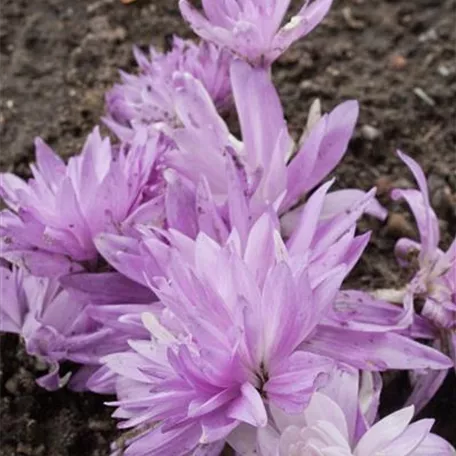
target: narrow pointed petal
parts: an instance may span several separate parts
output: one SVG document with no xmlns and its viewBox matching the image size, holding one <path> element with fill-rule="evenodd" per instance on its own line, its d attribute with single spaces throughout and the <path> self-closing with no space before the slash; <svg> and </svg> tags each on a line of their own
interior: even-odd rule
<svg viewBox="0 0 456 456">
<path fill-rule="evenodd" d="M 229 417 L 252 425 L 256 427 L 264 427 L 267 423 L 267 413 L 263 402 L 257 390 L 249 383 L 244 383 L 241 388 L 242 396 L 232 403 L 229 413 Z"/>
<path fill-rule="evenodd" d="M 377 423 L 361 438 L 356 447 L 354 452 L 355 456 L 361 456 L 373 454 L 384 449 L 388 443 L 400 436 L 406 429 L 412 419 L 414 412 L 413 407 L 407 407 L 392 414 L 381 420 Z"/>
<path fill-rule="evenodd" d="M 359 369 L 383 371 L 387 369 L 445 369 L 451 367 L 452 363 L 450 359 L 438 351 L 393 332 L 371 334 L 320 325 L 310 341 L 303 344 L 306 348 L 341 361 Z"/>
<path fill-rule="evenodd" d="M 277 34 L 274 39 L 272 47 L 275 51 L 272 55 L 271 61 L 273 60 L 282 53 L 294 42 L 300 38 L 308 34 L 321 22 L 328 12 L 332 4 L 332 0 L 315 0 L 309 6 L 307 1 L 303 8 L 294 16 L 291 19 Z"/>
</svg>

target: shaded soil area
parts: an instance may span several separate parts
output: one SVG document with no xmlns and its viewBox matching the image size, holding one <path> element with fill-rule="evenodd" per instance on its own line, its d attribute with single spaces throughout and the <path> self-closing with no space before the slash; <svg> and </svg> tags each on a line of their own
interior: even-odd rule
<svg viewBox="0 0 456 456">
<path fill-rule="evenodd" d="M 397 267 L 391 250 L 398 237 L 416 233 L 412 219 L 400 204 L 393 204 L 387 199 L 391 186 L 413 186 L 412 178 L 393 153 L 398 146 L 420 161 L 429 177 L 432 201 L 441 222 L 443 247 L 447 247 L 455 234 L 456 220 L 456 155 L 454 146 L 456 138 L 456 58 L 456 2 L 452 0 L 387 0 L 373 3 L 367 0 L 336 0 L 333 10 L 318 29 L 291 49 L 275 66 L 274 73 L 292 130 L 297 138 L 305 123 L 308 109 L 314 98 L 319 97 L 326 112 L 344 99 L 357 98 L 361 105 L 360 120 L 348 154 L 337 171 L 337 186 L 367 188 L 377 184 L 381 201 L 393 212 L 386 223 L 364 220 L 362 229 L 373 229 L 375 234 L 366 254 L 347 284 L 365 289 L 399 285 L 406 277 Z M 141 0 L 125 5 L 118 0 L 50 0 L 44 1 L 0 0 L 0 78 L 2 93 L 0 104 L 0 168 L 28 176 L 27 163 L 33 159 L 33 138 L 39 135 L 65 157 L 80 150 L 86 136 L 102 114 L 104 93 L 117 79 L 117 68 L 133 70 L 131 44 L 164 46 L 168 35 L 175 33 L 192 35 L 181 19 L 176 7 L 177 1 Z M 31 456 L 100 456 L 108 454 L 109 443 L 116 432 L 102 398 L 87 394 L 75 394 L 65 391 L 49 394 L 37 387 L 33 380 L 42 367 L 27 356 L 15 336 L 1 336 L 0 401 L 0 456 L 20 455 Z M 453 375 L 421 416 L 436 416 L 436 431 L 452 441 L 456 419 L 456 383 Z M 407 381 L 398 375 L 385 391 L 385 410 L 398 407 L 407 390 Z"/>
</svg>

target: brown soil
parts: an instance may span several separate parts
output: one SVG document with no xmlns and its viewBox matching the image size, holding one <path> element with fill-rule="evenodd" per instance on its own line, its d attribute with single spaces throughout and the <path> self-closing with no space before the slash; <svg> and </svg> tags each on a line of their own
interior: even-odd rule
<svg viewBox="0 0 456 456">
<path fill-rule="evenodd" d="M 315 97 L 321 98 L 325 111 L 347 98 L 357 98 L 361 105 L 361 116 L 350 150 L 337 172 L 339 186 L 367 188 L 377 184 L 381 199 L 395 215 L 386 224 L 366 220 L 364 228 L 376 230 L 373 241 L 348 285 L 368 288 L 398 285 L 403 278 L 394 261 L 392 250 L 395 240 L 415 226 L 404 207 L 388 201 L 387 194 L 392 185 L 412 185 L 411 177 L 395 156 L 394 151 L 398 146 L 419 160 L 429 177 L 433 204 L 440 218 L 445 248 L 456 232 L 456 156 L 455 152 L 456 78 L 455 39 L 456 5 L 454 0 L 387 0 L 373 3 L 367 0 L 336 0 L 333 10 L 323 24 L 308 38 L 295 45 L 275 66 L 275 75 L 293 132 L 297 135 L 304 125 L 308 108 Z M 177 1 L 139 0 L 125 6 L 118 0 L 50 0 L 44 1 L 0 0 L 0 77 L 2 92 L 0 103 L 0 168 L 28 175 L 27 164 L 33 157 L 33 137 L 40 135 L 65 157 L 79 151 L 85 137 L 103 112 L 103 93 L 117 80 L 117 68 L 133 69 L 131 44 L 164 46 L 166 36 L 173 33 L 191 35 L 183 23 L 175 6 Z M 75 394 L 65 391 L 49 394 L 35 386 L 33 379 L 40 369 L 25 353 L 15 337 L 2 336 L 0 456 L 20 455 L 33 456 L 100 456 L 108 454 L 109 442 L 116 434 L 102 398 L 87 394 Z M 454 442 L 454 424 L 456 420 L 456 381 L 452 375 L 422 416 L 436 416 L 436 431 Z M 385 410 L 399 406 L 407 385 L 398 378 L 385 392 Z"/>
</svg>

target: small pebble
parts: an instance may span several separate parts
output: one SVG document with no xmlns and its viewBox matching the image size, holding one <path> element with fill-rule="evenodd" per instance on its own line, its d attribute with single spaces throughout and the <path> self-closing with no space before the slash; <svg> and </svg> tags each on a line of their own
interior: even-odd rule
<svg viewBox="0 0 456 456">
<path fill-rule="evenodd" d="M 342 15 L 348 26 L 353 29 L 361 29 L 365 27 L 365 23 L 364 22 L 353 17 L 352 12 L 350 7 L 344 7 L 342 10 Z"/>
<path fill-rule="evenodd" d="M 33 453 L 33 449 L 30 445 L 22 443 L 18 443 L 16 450 L 18 455 L 22 455 L 31 456 Z"/>
<path fill-rule="evenodd" d="M 361 129 L 361 133 L 364 139 L 368 140 L 369 141 L 373 141 L 381 136 L 381 131 L 374 127 L 370 125 L 364 125 Z"/>
<path fill-rule="evenodd" d="M 440 75 L 444 77 L 448 77 L 451 73 L 451 71 L 444 65 L 439 65 L 437 70 Z"/>
<path fill-rule="evenodd" d="M 114 0 L 100 0 L 93 3 L 92 3 L 86 7 L 86 10 L 89 14 L 104 6 L 105 5 L 113 3 Z"/>
<path fill-rule="evenodd" d="M 392 236 L 396 238 L 403 237 L 414 237 L 414 230 L 410 224 L 402 214 L 398 213 L 391 213 L 388 218 L 387 225 L 387 233 Z"/>
<path fill-rule="evenodd" d="M 380 176 L 375 182 L 375 186 L 377 189 L 377 195 L 384 195 L 389 194 L 393 186 L 391 179 L 387 176 Z"/>
<path fill-rule="evenodd" d="M 108 421 L 97 420 L 91 419 L 88 424 L 89 429 L 93 430 L 94 431 L 99 431 L 103 432 L 104 431 L 108 431 L 112 429 L 111 423 Z"/>
<path fill-rule="evenodd" d="M 36 369 L 40 371 L 44 371 L 48 370 L 49 366 L 46 362 L 38 358 L 35 358 L 34 363 L 35 370 Z"/>
<path fill-rule="evenodd" d="M 407 64 L 407 60 L 404 56 L 397 54 L 391 57 L 390 61 L 390 65 L 393 69 L 397 70 L 401 70 L 405 68 Z"/>
<path fill-rule="evenodd" d="M 11 377 L 6 381 L 5 386 L 6 391 L 13 395 L 18 395 L 19 393 L 18 389 L 18 385 L 17 381 L 15 377 Z"/>
<path fill-rule="evenodd" d="M 422 101 L 431 106 L 435 106 L 436 104 L 436 102 L 422 89 L 418 87 L 417 87 L 413 89 L 413 91 Z"/>
<path fill-rule="evenodd" d="M 419 35 L 418 40 L 420 43 L 424 42 L 436 40 L 438 37 L 437 33 L 435 29 L 432 28 L 428 30 L 420 35 Z"/>
<path fill-rule="evenodd" d="M 411 188 L 415 188 L 415 185 L 409 180 L 403 177 L 401 177 L 394 181 L 392 185 L 393 188 L 400 188 L 404 189 Z"/>
<path fill-rule="evenodd" d="M 14 106 L 14 101 L 10 99 L 6 101 L 6 104 L 7 108 L 12 109 Z"/>
</svg>

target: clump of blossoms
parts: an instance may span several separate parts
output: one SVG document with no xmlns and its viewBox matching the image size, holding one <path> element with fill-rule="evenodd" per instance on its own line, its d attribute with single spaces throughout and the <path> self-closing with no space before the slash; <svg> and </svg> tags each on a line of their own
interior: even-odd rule
<svg viewBox="0 0 456 456">
<path fill-rule="evenodd" d="M 229 106 L 231 99 L 231 91 L 228 72 L 232 58 L 229 52 L 210 43 L 206 42 L 196 44 L 189 40 L 183 40 L 174 36 L 171 50 L 166 53 L 160 53 L 152 47 L 149 48 L 149 57 L 138 48 L 134 48 L 134 54 L 139 70 L 138 74 L 129 74 L 121 72 L 122 84 L 116 84 L 106 95 L 107 115 L 104 122 L 121 138 L 126 139 L 131 137 L 137 127 L 152 127 L 156 124 L 166 123 L 172 125 L 178 123 L 176 108 L 172 87 L 173 83 L 173 76 L 175 72 L 185 72 L 191 74 L 203 84 L 217 108 L 222 111 Z"/>
<path fill-rule="evenodd" d="M 88 138 L 80 155 L 72 157 L 67 164 L 39 138 L 35 141 L 36 164 L 31 165 L 33 177 L 27 182 L 10 173 L 0 174 L 0 194 L 9 208 L 1 212 L 0 228 L 2 257 L 36 275 L 51 277 L 86 270 L 94 270 L 98 267 L 99 257 L 94 241 L 95 236 L 102 232 L 122 232 L 141 209 L 144 202 L 150 199 L 154 184 L 154 165 L 160 150 L 158 137 L 150 138 L 145 131 L 138 131 L 131 142 L 113 146 L 108 138 L 102 138 L 97 127 Z"/>
<path fill-rule="evenodd" d="M 261 456 L 275 455 L 280 456 L 327 455 L 348 456 L 396 455 L 407 456 L 449 455 L 455 452 L 445 440 L 430 432 L 433 423 L 433 419 L 424 419 L 411 423 L 414 411 L 412 406 L 397 411 L 379 420 L 376 420 L 378 404 L 378 378 L 366 373 L 359 377 L 356 372 L 345 369 L 338 372 L 332 383 L 314 394 L 308 407 L 301 414 L 293 415 L 287 414 L 272 406 L 270 412 L 271 418 L 267 428 L 256 431 L 251 427 L 246 426 L 231 436 L 230 440 L 240 454 L 257 454 Z M 335 379 L 345 385 L 334 384 Z"/>
<path fill-rule="evenodd" d="M 131 341 L 129 351 L 108 356 L 102 360 L 118 375 L 118 417 L 126 419 L 122 427 L 137 427 L 137 434 L 125 454 L 179 454 L 181 447 L 193 452 L 208 444 L 215 445 L 243 423 L 260 428 L 267 426 L 268 407 L 274 405 L 291 414 L 301 413 L 315 390 L 327 383 L 338 363 L 374 372 L 387 369 L 424 368 L 438 369 L 450 363 L 444 355 L 380 326 L 341 330 L 330 318 L 330 310 L 344 278 L 358 258 L 366 239 L 354 236 L 354 227 L 342 227 L 338 220 L 330 227 L 315 224 L 324 194 L 321 188 L 308 200 L 309 210 L 301 221 L 299 234 L 287 248 L 269 215 L 265 214 L 255 223 L 243 247 L 237 230 L 231 233 L 224 247 L 202 233 L 194 240 L 172 231 L 165 277 L 156 277 L 155 261 L 148 261 L 147 255 L 154 256 L 154 249 L 143 253 L 145 268 L 143 273 L 163 304 L 167 314 L 143 313 L 142 318 L 150 333 L 149 338 Z M 160 422 L 150 431 L 141 432 L 142 426 Z M 315 232 L 300 231 L 313 225 Z"/>
<path fill-rule="evenodd" d="M 0 193 L 8 208 L 1 213 L 0 330 L 20 334 L 28 353 L 47 363 L 50 371 L 37 381 L 49 391 L 63 386 L 117 396 L 113 415 L 127 433 L 112 446 L 113 454 L 134 456 L 173 455 L 185 456 L 220 455 L 226 445 L 242 456 L 370 456 L 377 453 L 399 456 L 455 455 L 451 445 L 431 432 L 433 420 L 412 421 L 414 415 L 435 393 L 449 369 L 455 366 L 456 264 L 455 241 L 446 253 L 439 249 L 439 222 L 431 207 L 424 174 L 415 160 L 400 154 L 418 182 L 419 190 L 394 190 L 393 199 L 404 198 L 412 210 L 420 232 L 420 243 L 406 238 L 396 244 L 399 263 L 413 269 L 414 276 L 403 290 L 383 294 L 344 288 L 344 281 L 366 249 L 371 233 L 357 233 L 357 221 L 367 214 L 383 220 L 388 214 L 375 198 L 375 190 L 345 189 L 329 192 L 334 180 L 327 180 L 346 152 L 358 115 L 358 102 L 349 99 L 323 115 L 318 101 L 313 103 L 299 143 L 293 143 L 278 94 L 271 78 L 273 62 L 296 40 L 306 35 L 327 15 L 331 0 L 309 1 L 284 25 L 290 1 L 266 0 L 203 0 L 201 12 L 187 0 L 180 0 L 180 12 L 203 41 L 197 44 L 175 37 L 169 53 L 134 51 L 140 72 L 134 75 L 122 73 L 122 81 L 108 93 L 105 122 L 119 138 L 113 144 L 95 129 L 80 154 L 65 163 L 41 140 L 36 141 L 36 164 L 31 166 L 33 178 L 26 182 L 10 173 L 0 175 Z M 381 373 L 393 369 L 409 370 L 414 385 L 407 406 L 380 420 L 378 412 L 382 387 Z M 236 111 L 241 135 L 234 135 L 221 114 L 231 107 Z M 76 367 L 66 374 L 59 366 L 69 360 Z"/>
<path fill-rule="evenodd" d="M 412 270 L 413 276 L 410 282 L 401 293 L 405 308 L 404 312 L 412 319 L 415 312 L 423 317 L 432 328 L 433 332 L 432 336 L 433 346 L 447 354 L 456 362 L 456 238 L 445 253 L 439 248 L 440 230 L 438 219 L 431 206 L 426 179 L 422 170 L 418 163 L 410 157 L 398 151 L 399 156 L 413 174 L 418 185 L 419 189 L 393 189 L 392 196 L 395 200 L 404 199 L 410 207 L 416 221 L 420 237 L 420 243 L 408 238 L 403 238 L 398 241 L 395 248 L 396 255 L 401 266 L 406 267 Z M 447 370 L 432 372 L 415 372 L 412 378 L 414 388 L 409 402 L 415 404 L 419 411 L 433 396 L 445 379 Z"/>
<path fill-rule="evenodd" d="M 188 0 L 180 0 L 179 5 L 184 18 L 188 21 L 192 28 L 201 38 L 227 48 L 237 55 L 256 65 L 268 66 L 297 40 L 311 32 L 321 21 L 327 13 L 333 0 L 316 0 L 312 2 L 306 1 L 303 7 L 285 25 L 281 26 L 290 4 L 290 0 L 270 0 L 265 2 L 260 0 L 242 0 L 238 1 L 224 0 L 216 2 L 209 0 L 202 0 L 203 12 L 196 10 Z"/>
</svg>

